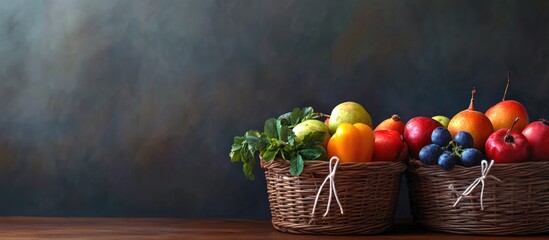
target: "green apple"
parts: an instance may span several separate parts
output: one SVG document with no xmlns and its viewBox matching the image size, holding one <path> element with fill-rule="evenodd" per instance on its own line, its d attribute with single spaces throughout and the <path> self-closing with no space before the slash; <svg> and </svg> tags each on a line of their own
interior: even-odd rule
<svg viewBox="0 0 549 240">
<path fill-rule="evenodd" d="M 367 112 L 363 106 L 355 102 L 345 102 L 336 106 L 332 111 L 330 115 L 329 126 L 330 131 L 332 134 L 336 132 L 338 126 L 342 123 L 348 123 L 352 124 L 359 123 L 363 123 L 371 127 L 372 127 L 372 120 L 371 115 Z"/>
<path fill-rule="evenodd" d="M 325 136 L 324 140 L 320 145 L 326 149 L 328 142 L 330 139 L 330 132 L 328 127 L 324 122 L 317 120 L 311 119 L 313 120 L 307 120 L 296 125 L 292 130 L 295 133 L 297 142 L 301 142 L 307 134 L 312 133 L 310 132 L 322 131 L 326 133 Z"/>
<path fill-rule="evenodd" d="M 448 117 L 440 115 L 436 115 L 438 116 L 434 116 L 431 118 L 437 121 L 443 125 L 445 129 L 448 125 L 450 120 Z"/>
</svg>

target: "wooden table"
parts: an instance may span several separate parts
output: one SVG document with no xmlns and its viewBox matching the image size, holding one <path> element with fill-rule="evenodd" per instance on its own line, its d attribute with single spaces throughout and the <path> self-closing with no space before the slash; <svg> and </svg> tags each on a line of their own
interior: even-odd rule
<svg viewBox="0 0 549 240">
<path fill-rule="evenodd" d="M 337 237 L 327 236 L 301 235 L 287 234 L 276 231 L 268 220 L 254 220 L 167 218 L 78 218 L 56 217 L 0 217 L 0 239 L 108 239 L 226 239 L 343 239 L 442 239 L 446 240 L 457 239 L 501 239 L 501 237 L 468 236 L 437 233 L 424 230 L 411 224 L 397 224 L 394 229 L 384 234 L 372 236 L 341 236 Z M 549 235 L 536 235 L 524 237 L 505 237 L 505 240 L 512 239 L 549 239 Z"/>
</svg>

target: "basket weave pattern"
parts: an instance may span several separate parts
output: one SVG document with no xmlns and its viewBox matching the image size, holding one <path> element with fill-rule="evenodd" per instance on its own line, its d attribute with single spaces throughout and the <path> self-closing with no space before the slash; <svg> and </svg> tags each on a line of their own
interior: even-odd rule
<svg viewBox="0 0 549 240">
<path fill-rule="evenodd" d="M 549 231 L 549 162 L 528 162 L 512 164 L 494 164 L 489 173 L 503 181 L 499 182 L 490 178 L 486 178 L 483 199 L 484 211 L 481 210 L 480 202 L 481 184 L 477 186 L 471 195 L 464 196 L 457 205 L 453 206 L 458 197 L 455 191 L 460 194 L 477 178 L 482 174 L 480 166 L 467 168 L 458 165 L 450 172 L 442 171 L 438 165 L 424 166 L 418 160 L 412 160 L 406 172 L 410 201 L 414 222 L 436 231 L 464 234 L 500 235 L 544 233 Z M 449 187 L 450 185 L 454 187 L 454 192 Z"/>
<path fill-rule="evenodd" d="M 329 163 L 324 161 L 306 161 L 304 169 L 301 175 L 297 177 L 293 176 L 289 173 L 289 165 L 282 160 L 275 160 L 270 162 L 260 161 L 265 172 L 273 226 L 280 231 L 301 234 L 324 234 L 331 235 L 354 234 L 372 234 L 382 232 L 392 226 L 400 185 L 400 176 L 407 166 L 403 163 L 387 162 L 353 163 L 340 163 L 335 174 L 335 187 L 345 214 L 342 214 L 334 197 L 330 206 L 330 211 L 327 216 L 323 217 L 327 207 L 329 191 L 329 183 L 324 186 L 317 203 L 315 214 L 311 216 L 316 195 L 321 184 L 329 173 Z"/>
</svg>

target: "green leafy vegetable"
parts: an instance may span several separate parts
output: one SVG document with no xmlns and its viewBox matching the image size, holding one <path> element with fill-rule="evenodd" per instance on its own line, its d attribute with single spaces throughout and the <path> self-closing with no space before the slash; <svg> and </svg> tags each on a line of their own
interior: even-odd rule
<svg viewBox="0 0 549 240">
<path fill-rule="evenodd" d="M 290 165 L 291 165 L 290 169 L 290 173 L 295 176 L 299 176 L 303 170 L 304 164 L 303 158 L 298 153 L 294 159 L 290 160 Z"/>
<path fill-rule="evenodd" d="M 278 138 L 277 127 L 277 120 L 273 118 L 269 118 L 265 123 L 264 127 L 264 131 L 265 135 L 269 138 Z"/>
<path fill-rule="evenodd" d="M 292 130 L 296 125 L 306 120 L 318 118 L 320 114 L 315 112 L 310 106 L 305 108 L 295 108 L 290 112 L 281 115 L 278 119 L 272 118 L 266 120 L 263 132 L 252 130 L 246 132 L 244 136 L 239 136 L 235 137 L 231 148 L 230 157 L 232 162 L 242 162 L 244 173 L 248 179 L 253 180 L 255 177 L 253 173 L 253 167 L 255 163 L 255 153 L 259 151 L 259 156 L 266 161 L 272 161 L 277 158 L 285 159 L 290 165 L 290 171 L 292 175 L 297 176 L 303 171 L 304 161 L 309 160 L 321 159 L 326 160 L 327 155 L 325 149 L 318 145 L 324 140 L 325 132 L 320 131 L 307 134 L 300 143 L 295 140 L 296 137 Z"/>
<path fill-rule="evenodd" d="M 299 155 L 305 159 L 316 159 L 322 156 L 322 152 L 318 151 L 318 149 L 304 149 L 299 151 Z"/>
<path fill-rule="evenodd" d="M 325 132 L 319 131 L 315 131 L 317 132 L 312 132 L 306 135 L 304 138 L 303 142 L 307 144 L 309 144 L 309 146 L 312 146 L 321 144 L 324 140 Z"/>
<path fill-rule="evenodd" d="M 278 119 L 282 124 L 287 125 L 290 129 L 294 127 L 298 124 L 304 121 L 311 119 L 315 119 L 319 117 L 320 117 L 320 113 L 315 113 L 312 107 L 307 107 L 303 108 L 295 108 L 290 112 L 281 115 Z"/>
</svg>

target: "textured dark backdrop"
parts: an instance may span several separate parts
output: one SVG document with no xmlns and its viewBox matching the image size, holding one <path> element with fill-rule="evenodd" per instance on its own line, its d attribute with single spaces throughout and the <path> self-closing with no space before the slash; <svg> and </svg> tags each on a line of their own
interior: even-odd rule
<svg viewBox="0 0 549 240">
<path fill-rule="evenodd" d="M 477 107 L 483 111 L 500 100 L 507 70 L 515 75 L 508 97 L 519 100 L 528 108 L 531 118 L 549 117 L 549 1 L 342 1 L 326 0 L 218 1 L 202 0 L 188 1 L 76 0 L 56 1 L 0 1 L 0 215 L 180 216 L 189 217 L 269 217 L 264 178 L 258 168 L 256 182 L 246 180 L 239 165 L 230 163 L 227 155 L 233 137 L 249 129 L 261 128 L 264 120 L 299 106 L 311 105 L 327 113 L 339 102 L 353 100 L 362 103 L 373 116 L 376 123 L 396 112 L 407 119 L 414 116 L 443 114 L 450 116 L 467 107 L 471 86 L 478 88 Z M 405 191 L 398 210 L 398 217 L 409 217 Z"/>
</svg>

